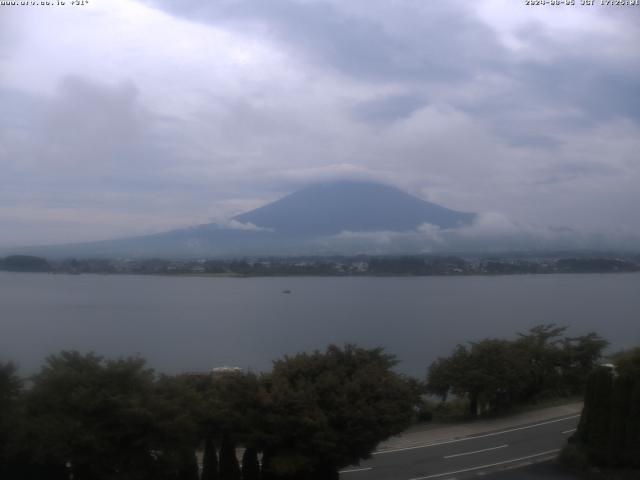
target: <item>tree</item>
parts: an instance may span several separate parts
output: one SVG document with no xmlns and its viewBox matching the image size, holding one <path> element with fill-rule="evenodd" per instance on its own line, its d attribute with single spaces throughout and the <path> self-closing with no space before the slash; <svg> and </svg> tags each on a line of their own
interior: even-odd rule
<svg viewBox="0 0 640 480">
<path fill-rule="evenodd" d="M 636 348 L 620 352 L 612 356 L 612 360 L 616 366 L 616 369 L 619 374 L 623 376 L 627 376 L 633 378 L 640 378 L 640 347 L 636 347 Z"/>
<path fill-rule="evenodd" d="M 595 369 L 588 379 L 583 411 L 576 433 L 571 439 L 577 448 L 585 454 L 591 463 L 600 466 L 627 467 L 640 467 L 640 348 L 618 354 L 613 357 L 615 368 L 605 366 Z"/>
<path fill-rule="evenodd" d="M 585 335 L 573 338 L 564 338 L 561 343 L 562 349 L 561 357 L 562 379 L 562 384 L 565 389 L 565 393 L 570 394 L 583 393 L 589 375 L 596 367 L 604 349 L 608 346 L 608 342 L 594 332 L 591 332 Z"/>
<path fill-rule="evenodd" d="M 0 478 L 17 478 L 19 474 L 23 474 L 23 467 L 19 465 L 17 448 L 19 448 L 17 444 L 18 441 L 17 428 L 22 419 L 19 402 L 22 392 L 22 382 L 17 375 L 17 367 L 12 363 L 0 363 Z"/>
<path fill-rule="evenodd" d="M 215 443 L 211 436 L 207 436 L 204 445 L 204 451 L 202 475 L 202 480 L 219 480 L 218 469 L 218 460 Z"/>
<path fill-rule="evenodd" d="M 222 442 L 220 452 L 220 463 L 219 468 L 220 472 L 219 476 L 220 480 L 240 480 L 241 476 L 240 469 L 236 455 L 235 443 L 233 443 L 229 434 L 225 433 L 222 438 Z"/>
<path fill-rule="evenodd" d="M 473 363 L 469 374 L 474 381 L 478 392 L 478 399 L 486 405 L 487 409 L 494 410 L 509 407 L 520 399 L 526 388 L 527 380 L 522 374 L 526 366 L 526 358 L 521 350 L 511 342 L 503 340 L 490 339 L 471 344 L 471 359 Z"/>
<path fill-rule="evenodd" d="M 33 450 L 33 461 L 61 468 L 70 463 L 75 480 L 109 478 L 117 474 L 122 478 L 145 478 L 148 472 L 153 470 L 153 442 L 150 434 L 154 429 L 154 421 L 150 406 L 154 377 L 152 371 L 146 368 L 143 360 L 136 358 L 108 361 L 92 354 L 83 355 L 77 352 L 63 352 L 59 355 L 49 357 L 41 372 L 35 376 L 33 386 L 27 396 L 27 413 L 30 420 L 30 434 L 34 441 Z"/>
<path fill-rule="evenodd" d="M 607 342 L 593 332 L 577 338 L 561 337 L 567 327 L 559 327 L 553 324 L 535 326 L 515 340 L 486 339 L 478 342 L 470 342 L 469 346 L 459 345 L 449 357 L 441 357 L 431 364 L 428 371 L 427 390 L 445 400 L 449 394 L 469 399 L 469 414 L 476 416 L 481 406 L 494 410 L 508 407 L 518 402 L 529 401 L 545 395 L 556 396 L 581 392 L 585 385 L 588 374 L 594 369 Z"/>
<path fill-rule="evenodd" d="M 608 437 L 606 442 L 607 454 L 607 464 L 615 466 L 623 465 L 626 452 L 626 426 L 630 418 L 629 412 L 632 393 L 634 385 L 634 379 L 626 376 L 622 376 L 614 380 L 611 394 L 611 404 L 609 414 Z"/>
<path fill-rule="evenodd" d="M 186 375 L 168 376 L 163 374 L 155 383 L 150 409 L 154 428 L 151 432 L 152 446 L 156 458 L 155 470 L 160 478 L 171 478 L 189 475 L 193 465 L 193 454 L 201 441 L 203 400 L 192 384 L 191 378 Z"/>
<path fill-rule="evenodd" d="M 534 398 L 544 392 L 550 392 L 557 395 L 562 385 L 561 376 L 561 367 L 563 363 L 563 355 L 560 345 L 562 341 L 561 335 L 566 331 L 567 327 L 554 324 L 533 326 L 527 333 L 518 333 L 519 338 L 516 342 L 517 346 L 522 349 L 527 359 L 527 365 L 523 373 L 529 381 L 524 395 L 528 398 Z"/>
<path fill-rule="evenodd" d="M 22 386 L 22 381 L 17 375 L 17 370 L 16 365 L 10 362 L 8 363 L 0 363 L 0 419 L 5 420 L 11 407 L 12 406 L 21 392 Z"/>
<path fill-rule="evenodd" d="M 5 258 L 0 264 L 0 269 L 17 272 L 47 272 L 51 268 L 46 259 L 39 257 L 28 255 L 12 255 Z"/>
<path fill-rule="evenodd" d="M 263 446 L 265 453 L 268 474 L 274 474 L 279 478 L 337 478 L 338 469 L 368 457 L 380 441 L 400 432 L 410 424 L 413 416 L 413 408 L 420 400 L 414 396 L 414 390 L 407 380 L 390 369 L 396 364 L 394 356 L 385 354 L 381 348 L 366 350 L 348 344 L 343 348 L 331 345 L 324 353 L 300 354 L 275 361 L 272 374 L 264 379 L 266 394 L 264 398 Z"/>
<path fill-rule="evenodd" d="M 229 371 L 208 375 L 191 376 L 188 380 L 199 397 L 198 415 L 201 434 L 212 442 L 220 442 L 219 478 L 223 479 L 228 478 L 235 479 L 240 477 L 240 469 L 235 453 L 237 443 L 246 446 L 254 446 L 256 442 L 256 426 L 259 422 L 260 413 L 258 402 L 260 382 L 257 376 L 251 373 Z"/>
<path fill-rule="evenodd" d="M 487 339 L 482 341 L 471 343 L 470 349 L 459 344 L 450 357 L 439 359 L 430 366 L 428 374 L 427 385 L 428 391 L 444 398 L 450 393 L 469 399 L 469 412 L 471 416 L 477 416 L 481 403 L 488 409 L 504 408 L 509 406 L 520 398 L 526 386 L 522 373 L 526 366 L 526 359 L 522 356 L 522 351 L 509 341 L 494 339 Z"/>
<path fill-rule="evenodd" d="M 629 392 L 628 407 L 624 421 L 624 450 L 621 461 L 623 465 L 640 468 L 640 346 L 636 348 L 616 354 L 612 359 L 616 366 L 616 370 L 618 375 L 618 381 L 628 383 Z"/>
<path fill-rule="evenodd" d="M 257 450 L 255 447 L 247 447 L 244 452 L 242 460 L 242 480 L 260 480 L 260 467 L 258 459 Z"/>
<path fill-rule="evenodd" d="M 625 464 L 636 468 L 640 468 L 640 376 L 637 376 L 631 393 L 629 415 L 626 424 L 625 446 L 626 446 L 623 460 Z"/>
<path fill-rule="evenodd" d="M 199 480 L 199 476 L 197 460 L 196 456 L 194 451 L 188 448 L 182 452 L 182 456 L 181 465 L 178 476 L 178 480 Z"/>
<path fill-rule="evenodd" d="M 428 370 L 427 381 L 427 392 L 441 397 L 443 401 L 447 399 L 448 395 L 455 392 L 466 396 L 467 392 L 466 387 L 460 388 L 460 382 L 465 376 L 469 365 L 471 361 L 469 357 L 470 353 L 464 345 L 457 345 L 451 356 L 439 358 L 431 364 Z"/>
</svg>

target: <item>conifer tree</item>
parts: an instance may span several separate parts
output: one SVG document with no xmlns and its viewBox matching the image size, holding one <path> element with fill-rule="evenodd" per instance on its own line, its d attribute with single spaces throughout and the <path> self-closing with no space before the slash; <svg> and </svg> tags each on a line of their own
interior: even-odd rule
<svg viewBox="0 0 640 480">
<path fill-rule="evenodd" d="M 624 463 L 624 459 L 626 447 L 626 425 L 629 415 L 631 396 L 634 384 L 633 380 L 625 375 L 614 380 L 613 386 L 609 423 L 609 436 L 607 444 L 608 452 L 607 464 L 613 466 L 618 466 Z"/>
<path fill-rule="evenodd" d="M 203 461 L 203 467 L 201 480 L 219 480 L 218 469 L 218 458 L 215 443 L 211 436 L 206 436 Z"/>
<path fill-rule="evenodd" d="M 260 466 L 258 460 L 257 451 L 258 450 L 252 447 L 247 447 L 243 455 L 242 462 L 242 480 L 260 480 Z"/>
<path fill-rule="evenodd" d="M 264 480 L 273 480 L 273 476 L 271 472 L 271 459 L 272 455 L 269 449 L 265 449 L 262 453 L 262 459 L 260 467 L 261 479 Z"/>
<path fill-rule="evenodd" d="M 235 450 L 235 445 L 230 436 L 231 435 L 225 433 L 223 436 L 220 452 L 219 475 L 220 480 L 241 480 L 241 474 Z"/>
<path fill-rule="evenodd" d="M 610 370 L 604 368 L 600 368 L 593 373 L 593 379 L 590 386 L 592 391 L 587 400 L 591 405 L 585 405 L 585 409 L 588 413 L 587 422 L 586 442 L 588 455 L 596 464 L 601 465 L 606 464 L 607 454 L 607 443 L 609 439 L 609 426 L 611 406 L 613 381 L 613 376 Z"/>
<path fill-rule="evenodd" d="M 640 469 L 640 378 L 634 378 L 629 405 L 630 405 L 626 422 L 625 448 L 624 459 L 626 465 Z"/>
<path fill-rule="evenodd" d="M 194 451 L 187 450 L 183 452 L 182 464 L 179 476 L 179 480 L 199 480 L 199 475 L 197 459 Z"/>
</svg>

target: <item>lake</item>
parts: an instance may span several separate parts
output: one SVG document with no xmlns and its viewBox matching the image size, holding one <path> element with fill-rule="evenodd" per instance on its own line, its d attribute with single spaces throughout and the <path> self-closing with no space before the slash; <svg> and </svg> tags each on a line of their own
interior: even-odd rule
<svg viewBox="0 0 640 480">
<path fill-rule="evenodd" d="M 609 340 L 616 349 L 640 345 L 640 274 L 609 274 L 378 278 L 374 277 L 344 278 L 299 277 L 275 278 L 234 278 L 92 275 L 56 275 L 0 272 L 0 359 L 17 361 L 23 374 L 36 372 L 46 356 L 66 348 L 95 352 L 109 357 L 141 354 L 153 368 L 163 372 L 200 371 L 225 365 L 261 370 L 270 369 L 271 361 L 286 354 L 325 348 L 327 344 L 351 342 L 366 347 L 382 346 L 400 360 L 397 370 L 423 378 L 429 363 L 439 356 L 447 355 L 457 343 L 489 337 L 513 338 L 515 334 L 541 322 L 568 325 L 571 336 L 594 330 Z"/>
</svg>

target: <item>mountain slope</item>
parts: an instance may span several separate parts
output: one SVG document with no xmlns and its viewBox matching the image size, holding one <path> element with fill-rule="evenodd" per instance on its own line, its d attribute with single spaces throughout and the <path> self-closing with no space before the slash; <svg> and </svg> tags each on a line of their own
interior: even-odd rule
<svg viewBox="0 0 640 480">
<path fill-rule="evenodd" d="M 476 214 L 455 211 L 420 199 L 391 186 L 367 182 L 342 181 L 330 183 L 312 185 L 258 209 L 236 216 L 235 220 L 295 236 L 315 236 L 336 234 L 342 231 L 403 231 L 412 230 L 424 223 L 434 224 L 442 228 L 453 228 L 471 223 Z"/>
<path fill-rule="evenodd" d="M 338 253 L 362 252 L 364 247 L 356 241 L 348 244 L 335 239 L 342 232 L 414 232 L 420 224 L 428 223 L 448 228 L 466 225 L 473 221 L 475 214 L 459 212 L 419 199 L 393 187 L 374 183 L 344 181 L 312 185 L 255 210 L 236 216 L 233 220 L 261 227 L 257 229 L 231 223 L 227 225 L 207 224 L 150 235 L 92 242 L 14 249 L 6 253 L 27 253 L 57 257 L 78 256 L 82 257 L 109 256 L 144 257 L 198 257 L 231 255 L 236 256 L 256 254 L 300 254 L 329 252 Z M 414 244 L 400 245 L 403 251 L 412 251 L 417 248 Z"/>
</svg>

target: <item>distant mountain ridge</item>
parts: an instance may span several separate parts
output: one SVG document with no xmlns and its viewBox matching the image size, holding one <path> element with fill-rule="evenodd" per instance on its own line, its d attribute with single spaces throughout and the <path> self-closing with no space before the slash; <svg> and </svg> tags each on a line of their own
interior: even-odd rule
<svg viewBox="0 0 640 480">
<path fill-rule="evenodd" d="M 255 210 L 236 216 L 234 220 L 283 233 L 299 236 L 309 236 L 332 235 L 345 231 L 369 232 L 374 231 L 401 231 L 414 230 L 422 224 L 428 223 L 444 228 L 454 228 L 470 224 L 475 218 L 477 214 L 455 211 L 421 199 L 404 192 L 397 188 L 383 184 L 358 181 L 340 181 L 311 185 Z"/>
<path fill-rule="evenodd" d="M 477 214 L 455 211 L 410 195 L 394 187 L 377 183 L 357 181 L 339 181 L 311 185 L 257 209 L 236 216 L 227 224 L 206 224 L 150 235 L 92 242 L 14 249 L 5 253 L 24 253 L 60 257 L 179 257 L 236 256 L 260 254 L 274 254 L 278 255 L 301 254 L 350 253 L 362 250 L 359 244 L 347 246 L 335 241 L 344 232 L 415 232 L 419 226 L 427 223 L 446 229 L 470 225 Z M 407 246 L 404 250 L 413 251 L 415 246 Z"/>
</svg>

